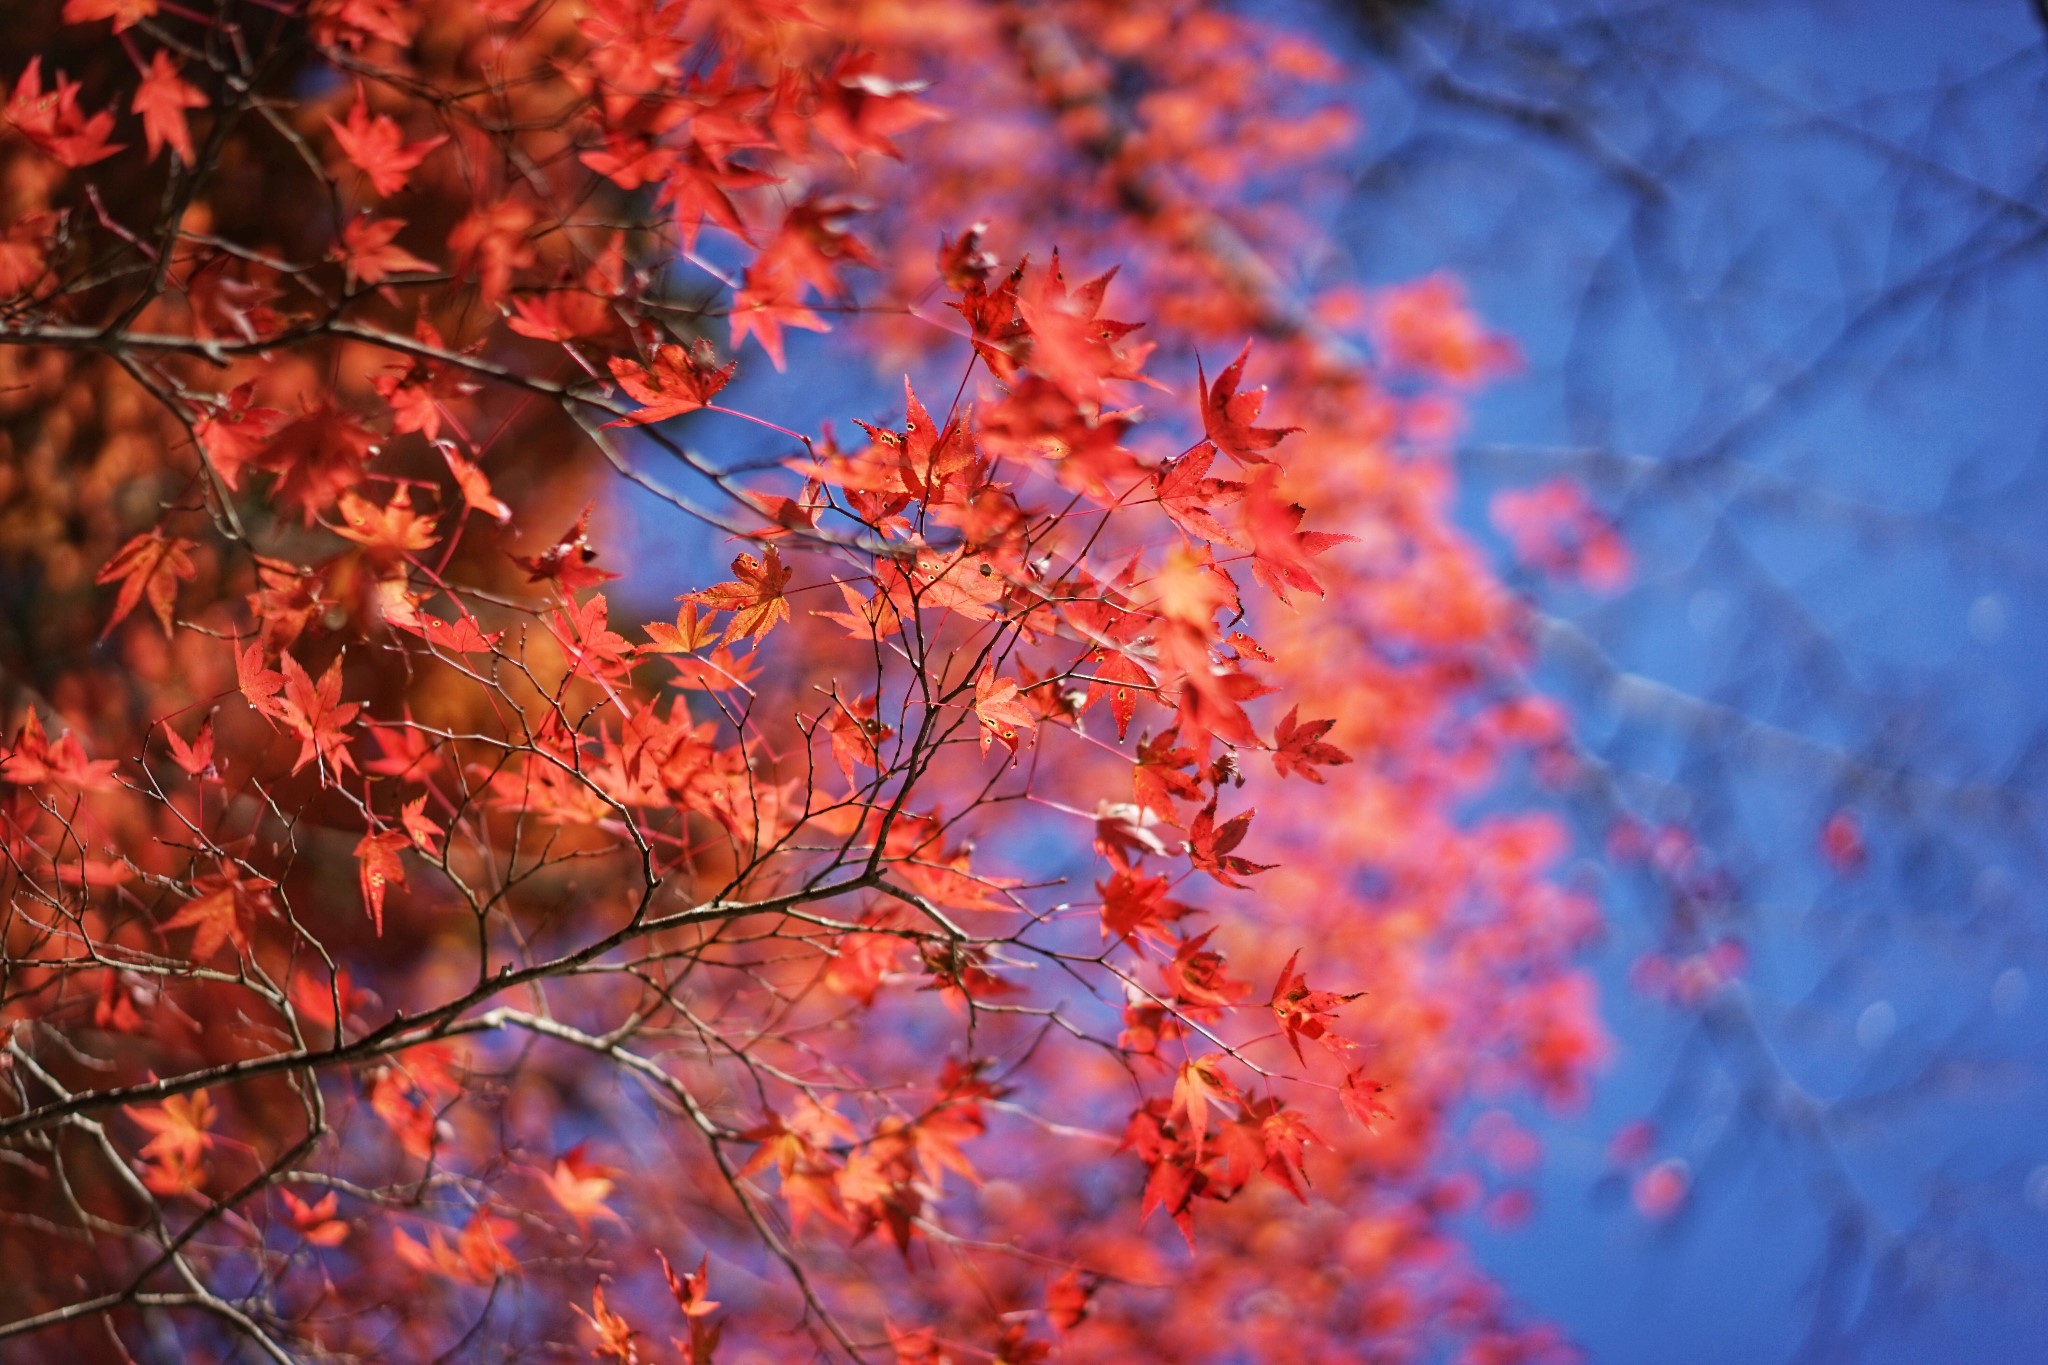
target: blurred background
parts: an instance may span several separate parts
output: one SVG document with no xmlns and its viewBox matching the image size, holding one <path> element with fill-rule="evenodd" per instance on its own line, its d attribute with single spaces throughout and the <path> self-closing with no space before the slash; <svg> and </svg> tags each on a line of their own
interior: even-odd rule
<svg viewBox="0 0 2048 1365">
<path fill-rule="evenodd" d="M 1345 198 L 1329 206 L 1320 277 L 1386 284 L 1445 270 L 1523 351 L 1522 372 L 1482 394 L 1459 444 L 1463 524 L 1493 545 L 1534 611 L 1535 681 L 1576 715 L 1582 771 L 1550 794 L 1578 817 L 1584 875 L 1608 909 L 1596 960 L 1614 1053 L 1585 1113 L 1513 1113 L 1545 1154 L 1518 1226 L 1472 1226 L 1481 1257 L 1530 1310 L 1556 1321 L 1598 1361 L 2006 1361 L 2048 1359 L 2048 975 L 2044 975 L 2048 558 L 2048 9 L 2017 0 L 1910 3 L 1351 3 L 1310 11 L 1352 62 L 1367 130 Z"/>
<path fill-rule="evenodd" d="M 1481 1260 L 1526 1311 L 1556 1323 L 1596 1361 L 2048 1361 L 2048 894 L 2042 890 L 2048 807 L 2048 544 L 2048 9 L 2017 0 L 1603 4 L 1600 0 L 1305 0 L 1257 7 L 1318 36 L 1341 57 L 1365 132 L 1335 180 L 1303 191 L 1308 247 L 1292 267 L 1303 292 L 1375 291 L 1442 273 L 1522 355 L 1516 371 L 1478 393 L 1456 446 L 1462 527 L 1487 546 L 1530 612 L 1531 682 L 1575 717 L 1577 760 L 1506 795 L 1568 812 L 1580 837 L 1573 877 L 1601 899 L 1609 927 L 1593 953 L 1612 1056 L 1585 1108 L 1474 1110 L 1468 1155 L 1487 1186 L 1466 1229 Z M 649 597 L 718 568 L 722 547 L 659 538 L 663 518 L 619 492 L 612 517 L 645 527 L 633 586 Z M 754 365 L 733 392 L 823 419 L 858 414 L 892 390 L 850 364 L 840 385 L 792 391 Z"/>
</svg>

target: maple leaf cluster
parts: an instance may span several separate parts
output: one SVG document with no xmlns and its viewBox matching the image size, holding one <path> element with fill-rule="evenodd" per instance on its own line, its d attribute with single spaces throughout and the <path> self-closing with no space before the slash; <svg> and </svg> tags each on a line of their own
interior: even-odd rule
<svg viewBox="0 0 2048 1365">
<path fill-rule="evenodd" d="M 1544 821 L 1464 818 L 1500 763 L 1559 737 L 1498 696 L 1515 640 L 1498 588 L 1445 523 L 1427 441 L 1359 360 L 1338 364 L 1217 261 L 1221 228 L 1160 169 L 1242 142 L 1245 165 L 1204 164 L 1245 187 L 1281 124 L 1270 72 L 1313 70 L 1306 48 L 1215 6 L 1168 44 L 1173 6 L 941 4 L 930 16 L 785 1 L 39 1 L 0 18 L 9 97 L 0 126 L 0 400 L 51 475 L 1 484 L 0 550 L 49 585 L 36 658 L 0 659 L 10 689 L 0 773 L 13 1034 L 0 1113 L 0 1205 L 34 1233 L 0 1247 L 22 1314 L 0 1330 L 54 1351 L 233 1340 L 273 1358 L 486 1356 L 545 1341 L 615 1360 L 854 1357 L 885 1340 L 899 1361 L 1342 1356 L 1457 1337 L 1544 1350 L 1452 1249 L 1442 1126 L 1481 1085 L 1569 1099 L 1603 1048 L 1574 954 L 1591 914 L 1549 879 L 1561 849 Z M 1437 288 L 1374 320 L 1392 362 L 1466 383 L 1493 354 L 1453 291 Z M 1305 1290 L 1323 1252 L 1251 1253 L 1249 1230 L 1320 1199 L 1357 1224 L 1341 1273 L 1373 1287 L 1368 1323 Z M 908 353 L 919 373 L 823 413 L 807 376 Z M 1285 1343 L 1225 1312 L 1262 1294 L 1301 1306 Z M 702 550 L 730 568 L 648 596 Z M 619 488 L 669 519 L 628 535 Z M 962 60 L 1023 77 L 962 93 Z M 1149 95 L 1128 103 L 1103 73 L 1121 64 Z"/>
</svg>

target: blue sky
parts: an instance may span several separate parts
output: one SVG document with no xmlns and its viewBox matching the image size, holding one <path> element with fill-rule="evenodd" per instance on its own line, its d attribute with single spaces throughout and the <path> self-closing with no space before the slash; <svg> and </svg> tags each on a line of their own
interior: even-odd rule
<svg viewBox="0 0 2048 1365">
<path fill-rule="evenodd" d="M 1626 527 L 1642 571 L 1634 589 L 1610 601 L 1530 583 L 1538 604 L 1587 639 L 1612 673 L 1591 675 L 1553 654 L 1540 676 L 1574 705 L 1591 748 L 1629 775 L 1646 811 L 1694 822 L 1735 889 L 1716 926 L 1750 947 L 1748 977 L 1712 1010 L 1677 1012 L 1629 989 L 1630 964 L 1667 941 L 1669 900 L 1599 858 L 1591 819 L 1583 873 L 1604 888 L 1611 931 L 1596 956 L 1617 1056 L 1586 1114 L 1526 1116 L 1547 1147 L 1535 1218 L 1510 1234 L 1472 1228 L 1484 1259 L 1529 1308 L 1558 1322 L 1599 1361 L 2042 1359 L 2048 1324 L 2048 1096 L 2040 1082 L 2048 1013 L 2040 867 L 2045 781 L 2029 757 L 2048 717 L 2040 680 L 2048 629 L 2040 528 L 2048 523 L 2048 269 L 2043 110 L 2048 37 L 2026 4 L 1664 6 L 1667 23 L 1622 26 L 1642 47 L 1631 69 L 1589 68 L 1582 85 L 1500 55 L 1502 29 L 1551 55 L 1613 51 L 1612 34 L 1562 32 L 1595 6 L 1507 4 L 1463 34 L 1436 27 L 1431 57 L 1471 87 L 1585 114 L 1582 130 L 1668 188 L 1652 205 L 1574 144 L 1472 109 L 1424 103 L 1383 62 L 1359 86 L 1371 128 L 1359 191 L 1331 216 L 1323 276 L 1386 282 L 1449 267 L 1528 356 L 1526 372 L 1480 401 L 1466 445 L 1464 519 L 1482 537 L 1490 492 L 1567 472 L 1584 476 Z M 1621 1125 L 1648 1116 L 1697 1181 L 1680 1216 L 1654 1225 L 1633 1214 L 1605 1150 Z M 1866 822 L 1873 863 L 1860 879 L 1834 877 L 1814 852 L 1819 824 L 1839 806 Z M 1669 705 L 1625 704 L 1621 675 L 1670 687 Z"/>
</svg>

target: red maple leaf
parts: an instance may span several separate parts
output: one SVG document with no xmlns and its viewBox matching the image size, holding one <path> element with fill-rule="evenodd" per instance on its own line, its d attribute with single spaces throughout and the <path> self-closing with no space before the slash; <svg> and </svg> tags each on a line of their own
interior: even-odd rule
<svg viewBox="0 0 2048 1365">
<path fill-rule="evenodd" d="M 203 722 L 194 739 L 188 743 L 168 723 L 163 731 L 174 761 L 189 776 L 211 778 L 215 776 L 213 719 L 210 714 Z"/>
<path fill-rule="evenodd" d="M 1209 383 L 1198 359 L 1198 378 L 1202 387 L 1201 402 L 1205 432 L 1216 446 L 1246 465 L 1267 462 L 1261 453 L 1274 447 L 1289 434 L 1301 431 L 1301 427 L 1263 428 L 1254 427 L 1267 393 L 1263 386 L 1239 394 L 1238 389 L 1251 345 L 1248 341 L 1235 359 L 1220 372 L 1213 385 Z"/>
<path fill-rule="evenodd" d="M 1256 864 L 1232 852 L 1245 838 L 1255 812 L 1247 810 L 1218 826 L 1215 821 L 1216 802 L 1213 798 L 1194 819 L 1189 830 L 1189 857 L 1194 867 L 1207 873 L 1224 885 L 1241 889 L 1244 885 L 1235 878 L 1270 870 L 1273 865 Z"/>
<path fill-rule="evenodd" d="M 379 1071 L 371 1085 L 370 1102 L 372 1110 L 398 1139 L 402 1150 L 415 1158 L 426 1160 L 432 1158 L 436 1124 L 434 1112 L 431 1106 L 414 1097 L 414 1086 L 405 1074 L 396 1068 L 387 1067 Z"/>
<path fill-rule="evenodd" d="M 610 371 L 630 397 L 645 405 L 640 411 L 605 425 L 611 426 L 648 424 L 703 408 L 728 383 L 736 369 L 736 360 L 719 367 L 710 341 L 701 338 L 690 345 L 657 344 L 647 365 L 623 357 L 610 360 Z"/>
<path fill-rule="evenodd" d="M 51 230 L 56 220 L 52 213 L 19 214 L 0 237 L 0 299 L 11 299 L 28 291 L 44 279 L 49 267 L 47 253 L 51 240 Z"/>
<path fill-rule="evenodd" d="M 613 579 L 619 575 L 594 567 L 598 552 L 588 540 L 587 529 L 595 503 L 587 504 L 575 524 L 562 534 L 562 538 L 537 557 L 511 556 L 514 562 L 528 570 L 530 581 L 554 580 L 562 591 L 569 593 Z"/>
<path fill-rule="evenodd" d="M 381 937 L 386 893 L 391 885 L 404 885 L 407 876 L 397 852 L 413 843 L 412 836 L 400 831 L 368 832 L 355 846 L 354 853 L 359 861 L 360 889 L 366 912 L 372 919 L 376 934 Z"/>
<path fill-rule="evenodd" d="M 915 97 L 925 88 L 924 82 L 894 82 L 875 71 L 878 61 L 874 53 L 856 53 L 843 58 L 817 88 L 815 108 L 812 113 L 814 131 L 852 164 L 863 151 L 896 158 L 900 155 L 890 137 L 939 116 L 938 112 L 918 102 Z"/>
<path fill-rule="evenodd" d="M 295 774 L 317 757 L 322 763 L 324 780 L 331 783 L 356 766 L 342 729 L 352 721 L 361 709 L 358 703 L 341 701 L 341 660 L 337 655 L 316 684 L 293 656 L 287 652 L 279 657 L 283 673 L 283 695 L 280 716 L 286 726 L 301 738 L 301 748 L 292 770 Z"/>
<path fill-rule="evenodd" d="M 285 681 L 284 674 L 267 666 L 263 644 L 260 639 L 251 641 L 246 648 L 238 649 L 236 653 L 238 687 L 253 710 L 271 720 L 282 723 L 286 717 L 285 705 L 278 698 Z"/>
<path fill-rule="evenodd" d="M 65 24 L 81 24 L 106 19 L 113 20 L 113 33 L 120 34 L 158 13 L 159 0 L 67 0 L 61 15 Z"/>
<path fill-rule="evenodd" d="M 123 150 L 124 145 L 107 142 L 116 118 L 108 109 L 88 117 L 77 105 L 81 86 L 58 73 L 55 89 L 46 93 L 42 88 L 40 55 L 29 59 L 4 110 L 0 110 L 0 118 L 39 150 L 66 167 L 79 168 L 98 162 Z"/>
<path fill-rule="evenodd" d="M 878 770 L 882 767 L 878 747 L 894 735 L 894 730 L 876 718 L 878 698 L 871 696 L 847 702 L 836 698 L 823 721 L 833 756 L 851 788 L 858 788 L 855 771 L 856 765 Z"/>
<path fill-rule="evenodd" d="M 1105 397 L 1107 380 L 1148 381 L 1141 372 L 1153 344 L 1127 344 L 1125 339 L 1143 324 L 1116 321 L 1098 316 L 1109 286 L 1117 272 L 1114 268 L 1070 291 L 1056 250 L 1047 269 L 1025 274 L 1016 294 L 1016 307 L 1031 336 L 1030 366 L 1055 384 L 1076 403 L 1097 404 Z"/>
<path fill-rule="evenodd" d="M 534 264 L 538 256 L 529 237 L 537 219 L 534 210 L 518 200 L 505 199 L 474 209 L 449 231 L 448 242 L 457 269 L 476 279 L 482 301 L 488 306 L 497 303 L 509 290 L 516 272 Z"/>
<path fill-rule="evenodd" d="M 1200 802 L 1204 797 L 1198 777 L 1183 770 L 1196 763 L 1196 754 L 1192 749 L 1179 744 L 1176 731 L 1170 729 L 1158 736 L 1141 740 L 1133 775 L 1133 792 L 1136 803 L 1169 824 L 1179 828 L 1180 822 L 1174 801 Z"/>
<path fill-rule="evenodd" d="M 1359 995 L 1309 990 L 1304 976 L 1295 970 L 1300 954 L 1297 950 L 1284 966 L 1276 983 L 1270 1005 L 1298 1059 L 1302 1060 L 1300 1041 L 1303 1037 L 1322 1043 L 1340 1055 L 1352 1047 L 1351 1043 L 1330 1032 L 1328 1021 L 1334 1018 L 1338 1008 Z"/>
<path fill-rule="evenodd" d="M 1045 1311 L 1049 1322 L 1062 1334 L 1070 1332 L 1087 1318 L 1089 1302 L 1097 1285 L 1096 1277 L 1083 1275 L 1078 1269 L 1069 1269 L 1047 1289 Z"/>
<path fill-rule="evenodd" d="M 1324 777 L 1316 770 L 1317 766 L 1334 766 L 1351 763 L 1350 755 L 1332 745 L 1322 742 L 1323 738 L 1336 723 L 1333 719 L 1297 724 L 1298 703 L 1279 723 L 1275 731 L 1273 760 L 1276 771 L 1282 777 L 1298 774 L 1317 784 L 1324 783 Z"/>
<path fill-rule="evenodd" d="M 423 795 L 406 802 L 401 811 L 401 823 L 414 847 L 430 859 L 438 857 L 434 842 L 444 833 L 443 827 L 425 814 L 424 809 L 427 797 Z"/>
<path fill-rule="evenodd" d="M 476 617 L 463 610 L 452 623 L 424 612 L 418 619 L 418 631 L 432 646 L 462 654 L 482 653 L 491 650 L 503 637 L 504 631 L 485 632 Z"/>
<path fill-rule="evenodd" d="M 368 176 L 372 190 L 379 196 L 393 195 L 405 187 L 409 174 L 437 147 L 448 140 L 443 134 L 408 144 L 398 124 L 387 114 L 370 115 L 366 89 L 358 82 L 355 99 L 345 123 L 330 118 L 326 120 L 344 157 Z"/>
<path fill-rule="evenodd" d="M 996 615 L 996 609 L 1008 587 L 990 560 L 963 547 L 950 553 L 926 549 L 917 554 L 905 584 L 900 571 L 892 562 L 887 571 L 899 576 L 891 585 L 891 604 L 900 618 L 915 615 L 912 606 L 929 610 L 950 611 L 967 620 L 986 620 Z"/>
<path fill-rule="evenodd" d="M 1092 706 L 1105 696 L 1109 698 L 1120 741 L 1126 737 L 1139 694 L 1153 695 L 1157 689 L 1151 676 L 1129 654 L 1104 647 L 1094 651 L 1088 656 L 1084 666 L 1088 676 L 1088 688 L 1084 706 Z"/>
<path fill-rule="evenodd" d="M 1309 561 L 1336 545 L 1356 540 L 1355 536 L 1343 533 L 1305 532 L 1298 529 L 1307 510 L 1300 505 L 1282 501 L 1275 491 L 1279 475 L 1276 466 L 1267 465 L 1258 470 L 1246 490 L 1245 528 L 1249 538 L 1254 576 L 1284 603 L 1291 603 L 1289 589 L 1313 592 L 1320 597 L 1325 590 Z"/>
<path fill-rule="evenodd" d="M 340 241 L 331 253 L 331 258 L 342 262 L 349 279 L 373 286 L 380 285 L 393 275 L 406 272 L 433 273 L 437 267 L 396 245 L 394 240 L 407 224 L 403 219 L 380 219 L 364 215 L 347 223 L 343 228 Z"/>
<path fill-rule="evenodd" d="M 859 201 L 835 194 L 808 199 L 789 208 L 777 233 L 759 253 L 772 270 L 785 271 L 825 295 L 844 295 L 847 285 L 841 274 L 850 263 L 877 268 L 879 264 L 863 244 L 845 228 L 846 221 L 865 206 Z"/>
<path fill-rule="evenodd" d="M 404 48 L 411 40 L 401 21 L 403 0 L 313 0 L 307 9 L 315 41 L 323 45 L 337 45 L 359 51 L 371 38 L 378 38 Z"/>
<path fill-rule="evenodd" d="M 209 101 L 203 93 L 179 77 L 178 68 L 165 50 L 159 50 L 154 54 L 131 102 L 131 111 L 142 117 L 148 156 L 152 162 L 167 144 L 185 165 L 191 166 L 196 158 L 185 111 L 208 107 Z M 146 4 L 154 9 L 154 0 L 130 0 L 131 3 Z M 124 26 L 117 19 L 116 32 Z"/>
<path fill-rule="evenodd" d="M 379 445 L 379 435 L 351 413 L 326 400 L 309 405 L 300 415 L 281 428 L 255 461 L 258 467 L 275 475 L 275 499 L 298 508 L 305 523 L 312 526 L 343 490 L 360 483 L 366 465 Z"/>
<path fill-rule="evenodd" d="M 736 350 L 750 333 L 757 339 L 778 372 L 786 368 L 782 328 L 789 326 L 817 332 L 828 332 L 830 326 L 802 301 L 802 284 L 791 271 L 758 261 L 747 270 L 740 289 L 734 293 L 729 317 L 733 346 Z"/>
<path fill-rule="evenodd" d="M 658 202 L 673 206 L 684 250 L 692 250 L 703 223 L 707 219 L 744 241 L 752 240 L 727 191 L 749 189 L 776 183 L 776 177 L 754 169 L 713 159 L 701 146 L 693 145 L 686 154 L 670 166 Z M 586 164 L 598 165 L 585 156 Z"/>
<path fill-rule="evenodd" d="M 1216 454 L 1216 446 L 1205 441 L 1177 460 L 1160 468 L 1154 475 L 1156 495 L 1161 506 L 1174 523 L 1190 535 L 1216 543 L 1241 546 L 1241 538 L 1217 520 L 1215 511 L 1243 500 L 1245 484 L 1208 476 Z"/>
<path fill-rule="evenodd" d="M 1153 877 L 1119 868 L 1107 882 L 1096 883 L 1101 902 L 1102 927 L 1105 937 L 1115 942 L 1131 942 L 1139 933 L 1147 933 L 1162 942 L 1168 942 L 1164 926 L 1178 921 L 1191 912 L 1190 907 L 1168 898 L 1169 882 L 1165 877 Z"/>
<path fill-rule="evenodd" d="M 1364 1127 L 1369 1130 L 1374 1127 L 1374 1119 L 1382 1117 L 1391 1118 L 1394 1114 L 1377 1098 L 1387 1087 L 1359 1072 L 1354 1071 L 1348 1075 L 1340 1088 L 1340 1099 L 1346 1111 Z"/>
<path fill-rule="evenodd" d="M 514 515 L 511 507 L 495 496 L 488 478 L 478 465 L 459 453 L 452 442 L 436 442 L 467 507 L 491 517 L 501 525 L 508 524 Z"/>
<path fill-rule="evenodd" d="M 328 1247 L 337 1246 L 346 1241 L 351 1230 L 349 1224 L 334 1217 L 339 1207 L 337 1192 L 332 1191 L 310 1206 L 288 1190 L 281 1192 L 289 1220 L 294 1228 L 311 1245 Z"/>
<path fill-rule="evenodd" d="M 974 710 L 980 725 L 981 751 L 986 754 L 992 742 L 1001 742 L 1015 755 L 1022 735 L 1036 728 L 1037 718 L 1030 706 L 1022 699 L 1018 682 L 1015 678 L 997 679 L 993 663 L 985 665 L 976 682 Z"/>
<path fill-rule="evenodd" d="M 561 608 L 547 615 L 546 624 L 563 651 L 572 673 L 603 679 L 617 679 L 630 667 L 631 643 L 608 626 L 608 601 L 602 594 L 594 593 L 582 601 L 572 598 Z"/>
<path fill-rule="evenodd" d="M 0 750 L 0 778 L 23 786 L 50 783 L 81 790 L 106 790 L 114 787 L 115 760 L 89 760 L 81 739 L 68 729 L 54 743 L 48 740 L 37 711 L 29 709 L 12 748 Z"/>
<path fill-rule="evenodd" d="M 1213 928 L 1185 941 L 1177 948 L 1173 960 L 1162 967 L 1162 974 L 1173 997 L 1184 1004 L 1204 1009 L 1230 1005 L 1244 996 L 1248 989 L 1245 983 L 1229 975 L 1224 954 L 1205 945 L 1214 932 Z"/>
<path fill-rule="evenodd" d="M 230 489 L 238 489 L 241 470 L 257 459 L 285 419 L 283 410 L 253 405 L 254 381 L 240 384 L 215 405 L 207 409 L 194 424 L 195 435 L 213 466 Z"/>
</svg>

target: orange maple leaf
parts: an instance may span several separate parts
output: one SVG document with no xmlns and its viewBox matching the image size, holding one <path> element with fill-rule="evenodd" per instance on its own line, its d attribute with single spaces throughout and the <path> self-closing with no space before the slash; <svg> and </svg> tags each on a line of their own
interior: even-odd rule
<svg viewBox="0 0 2048 1365">
<path fill-rule="evenodd" d="M 123 1112 L 153 1135 L 141 1150 L 145 1157 L 191 1166 L 197 1164 L 216 1140 L 210 1129 L 215 1114 L 207 1090 L 201 1089 L 186 1095 L 172 1095 L 153 1108 L 126 1107 Z"/>
<path fill-rule="evenodd" d="M 462 456 L 450 441 L 437 444 L 467 507 L 491 517 L 501 525 L 509 524 L 513 515 L 511 507 L 494 495 L 491 484 L 479 465 Z"/>
<path fill-rule="evenodd" d="M 701 1260 L 696 1272 L 678 1276 L 662 1252 L 657 1251 L 667 1283 L 680 1311 L 687 1317 L 693 1319 L 705 1316 L 719 1307 L 721 1303 L 708 1299 L 708 1253 Z"/>
<path fill-rule="evenodd" d="M 168 639 L 173 632 L 173 614 L 178 582 L 193 580 L 198 573 L 190 552 L 198 547 L 195 541 L 165 536 L 160 529 L 131 538 L 96 575 L 95 583 L 104 584 L 119 581 L 121 585 L 113 612 L 101 634 L 103 640 L 146 596 Z"/>
<path fill-rule="evenodd" d="M 606 1303 L 602 1284 L 593 1288 L 591 1311 L 587 1312 L 578 1305 L 571 1305 L 572 1309 L 592 1327 L 598 1338 L 596 1346 L 591 1353 L 594 1358 L 614 1360 L 622 1365 L 638 1365 L 639 1351 L 632 1341 L 639 1335 L 625 1318 L 610 1310 Z"/>
<path fill-rule="evenodd" d="M 1242 1103 L 1242 1097 L 1236 1087 L 1221 1070 L 1222 1055 L 1212 1053 L 1184 1064 L 1177 1075 L 1172 1100 L 1172 1113 L 1185 1116 L 1195 1151 L 1199 1157 L 1204 1143 L 1209 1107 L 1219 1102 Z"/>
<path fill-rule="evenodd" d="M 246 950 L 250 942 L 242 921 L 271 907 L 270 891 L 275 883 L 246 874 L 236 865 L 223 859 L 216 872 L 194 879 L 195 896 L 161 926 L 166 930 L 190 927 L 196 931 L 189 956 L 197 964 L 211 959 L 223 944 L 232 941 L 239 950 Z"/>
<path fill-rule="evenodd" d="M 642 654 L 692 654 L 715 642 L 717 638 L 709 613 L 701 613 L 697 602 L 679 598 L 683 605 L 679 606 L 676 623 L 651 622 L 642 627 L 652 642 L 639 648 Z"/>
<path fill-rule="evenodd" d="M 443 1228 L 431 1229 L 427 1245 L 394 1228 L 392 1239 L 394 1251 L 407 1266 L 459 1282 L 488 1287 L 504 1274 L 516 1274 L 521 1267 L 502 1242 L 518 1230 L 515 1223 L 479 1210 L 456 1238 L 451 1240 Z"/>
<path fill-rule="evenodd" d="M 784 590 L 792 572 L 782 564 L 777 549 L 770 546 L 761 561 L 748 554 L 741 554 L 731 563 L 735 579 L 685 596 L 679 601 L 700 603 L 715 610 L 729 610 L 735 613 L 720 639 L 723 645 L 748 636 L 758 642 L 780 622 L 791 618 Z"/>
<path fill-rule="evenodd" d="M 430 548 L 438 541 L 434 517 L 422 515 L 412 507 L 409 487 L 400 485 L 388 503 L 381 507 L 351 491 L 344 491 L 337 502 L 343 523 L 332 528 L 336 534 L 365 547 L 384 559 Z"/>
<path fill-rule="evenodd" d="M 586 1226 L 593 1216 L 602 1216 L 623 1223 L 623 1219 L 604 1202 L 616 1187 L 612 1170 L 589 1159 L 581 1143 L 556 1160 L 551 1172 L 541 1177 L 550 1195 L 562 1209 L 572 1215 L 580 1226 Z"/>
</svg>

